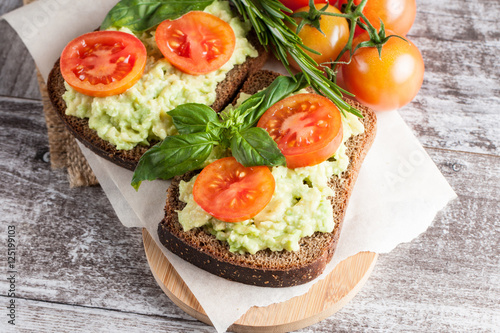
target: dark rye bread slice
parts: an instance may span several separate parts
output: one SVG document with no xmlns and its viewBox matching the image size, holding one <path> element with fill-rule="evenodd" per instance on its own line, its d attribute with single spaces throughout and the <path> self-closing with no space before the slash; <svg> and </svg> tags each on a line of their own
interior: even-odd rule
<svg viewBox="0 0 500 333">
<path fill-rule="evenodd" d="M 100 138 L 95 130 L 89 128 L 88 123 L 88 119 L 84 119 L 66 115 L 66 104 L 62 97 L 66 90 L 64 84 L 64 80 L 61 73 L 59 61 L 57 61 L 50 73 L 48 79 L 47 86 L 49 97 L 56 112 L 74 136 L 88 148 L 98 155 L 120 166 L 133 171 L 142 155 L 157 142 L 150 142 L 149 146 L 139 145 L 130 150 L 117 150 L 114 145 Z M 258 51 L 259 55 L 254 58 L 248 57 L 245 63 L 235 66 L 232 70 L 228 72 L 224 81 L 220 82 L 216 88 L 216 100 L 211 106 L 215 111 L 219 112 L 234 99 L 246 78 L 252 73 L 260 69 L 266 61 L 268 55 L 264 48 L 258 41 L 257 36 L 253 33 L 249 33 L 249 39 L 252 44 Z"/>
<path fill-rule="evenodd" d="M 366 131 L 362 134 L 351 138 L 347 141 L 347 154 L 350 159 L 349 168 L 339 177 L 335 176 L 328 182 L 337 195 L 331 198 L 336 225 L 332 233 L 325 233 L 317 232 L 309 237 L 302 238 L 300 242 L 300 249 L 294 252 L 286 251 L 275 252 L 268 250 L 262 250 L 254 254 L 240 254 L 230 252 L 228 244 L 218 240 L 203 228 L 197 228 L 184 232 L 178 220 L 177 210 L 182 210 L 186 203 L 179 201 L 179 184 L 181 180 L 188 180 L 196 173 L 190 173 L 174 178 L 167 192 L 168 194 L 165 210 L 165 216 L 158 228 L 159 239 L 165 247 L 180 257 L 197 266 L 216 275 L 227 279 L 257 286 L 280 287 L 286 287 L 306 283 L 321 274 L 327 264 L 331 259 L 336 247 L 349 198 L 355 183 L 362 162 L 374 139 L 376 132 L 376 117 L 373 111 L 351 100 L 346 101 L 359 110 L 364 116 L 363 123 Z M 279 74 L 267 71 L 260 71 L 255 74 L 243 85 L 242 92 L 252 94 L 269 85 Z"/>
</svg>

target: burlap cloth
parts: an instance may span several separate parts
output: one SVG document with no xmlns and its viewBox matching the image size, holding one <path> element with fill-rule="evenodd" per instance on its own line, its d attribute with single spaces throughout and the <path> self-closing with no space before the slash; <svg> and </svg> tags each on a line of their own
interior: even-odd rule
<svg viewBox="0 0 500 333">
<path fill-rule="evenodd" d="M 51 167 L 55 169 L 65 168 L 67 170 L 70 187 L 75 187 L 97 185 L 98 182 L 90 167 L 78 146 L 75 139 L 66 128 L 64 124 L 56 113 L 49 99 L 46 85 L 39 72 L 38 75 L 38 81 L 43 103 L 43 108 L 47 126 L 49 143 Z M 23 0 L 25 5 L 37 0 Z"/>
</svg>

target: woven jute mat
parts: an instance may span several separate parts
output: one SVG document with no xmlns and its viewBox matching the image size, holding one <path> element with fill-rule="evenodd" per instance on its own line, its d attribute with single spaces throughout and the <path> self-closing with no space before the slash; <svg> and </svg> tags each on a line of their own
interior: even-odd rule
<svg viewBox="0 0 500 333">
<path fill-rule="evenodd" d="M 46 84 L 38 71 L 37 76 L 43 104 L 43 108 L 47 126 L 49 143 L 51 167 L 55 169 L 65 168 L 67 170 L 70 187 L 76 187 L 97 185 L 98 182 L 88 163 L 84 157 L 74 138 L 66 128 L 64 124 L 55 111 L 49 99 Z M 23 0 L 25 5 L 37 0 Z"/>
</svg>

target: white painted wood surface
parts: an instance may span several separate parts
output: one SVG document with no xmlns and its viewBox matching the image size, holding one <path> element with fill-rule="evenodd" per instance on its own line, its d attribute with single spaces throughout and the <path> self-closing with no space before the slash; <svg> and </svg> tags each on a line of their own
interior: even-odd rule
<svg viewBox="0 0 500 333">
<path fill-rule="evenodd" d="M 427 0 L 417 0 L 418 12 L 416 22 L 409 35 L 422 51 L 426 65 L 424 85 L 417 98 L 400 112 L 457 193 L 459 197 L 437 216 L 430 229 L 411 243 L 402 245 L 389 254 L 381 255 L 371 277 L 361 292 L 342 310 L 333 316 L 299 332 L 353 332 L 376 331 L 399 332 L 500 332 L 500 100 L 500 2 L 496 0 L 463 1 L 451 0 L 443 3 Z M 8 225 L 16 225 L 19 277 L 16 283 L 16 328 L 21 332 L 214 332 L 212 328 L 186 315 L 165 296 L 151 275 L 143 249 L 140 230 L 122 228 L 100 187 L 69 189 L 64 171 L 51 169 L 47 162 L 48 142 L 33 60 L 7 23 L 0 20 L 0 171 L 3 181 L 0 191 L 0 239 L 3 243 L 0 258 L 0 333 L 8 329 L 6 310 L 9 300 L 8 294 L 6 241 Z M 22 0 L 1 0 L 0 15 L 22 5 Z"/>
</svg>

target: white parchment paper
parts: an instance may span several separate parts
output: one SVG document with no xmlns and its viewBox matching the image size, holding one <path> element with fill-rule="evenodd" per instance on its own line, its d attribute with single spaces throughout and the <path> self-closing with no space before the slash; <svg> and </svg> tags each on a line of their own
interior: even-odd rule
<svg viewBox="0 0 500 333">
<path fill-rule="evenodd" d="M 348 207 L 339 243 L 333 258 L 322 276 L 306 285 L 288 288 L 266 288 L 249 286 L 221 279 L 187 263 L 164 249 L 157 237 L 157 225 L 162 220 L 168 181 L 144 182 L 138 193 L 129 185 L 133 173 L 121 168 L 97 156 L 83 146 L 81 148 L 123 225 L 127 227 L 144 227 L 148 230 L 204 309 L 218 332 L 223 332 L 252 306 L 264 306 L 277 302 L 282 302 L 307 292 L 312 285 L 327 274 L 341 261 L 361 251 L 387 253 L 403 242 L 409 242 L 427 229 L 438 212 L 456 195 L 397 112 L 378 113 L 378 127 L 376 139 L 362 167 Z M 4 16 L 21 37 L 35 60 L 38 68 L 45 80 L 67 42 L 79 35 L 92 30 L 99 26 L 107 12 L 117 1 L 111 0 L 40 0 L 30 5 L 23 7 Z M 266 67 L 283 72 L 275 63 L 269 63 Z"/>
</svg>

